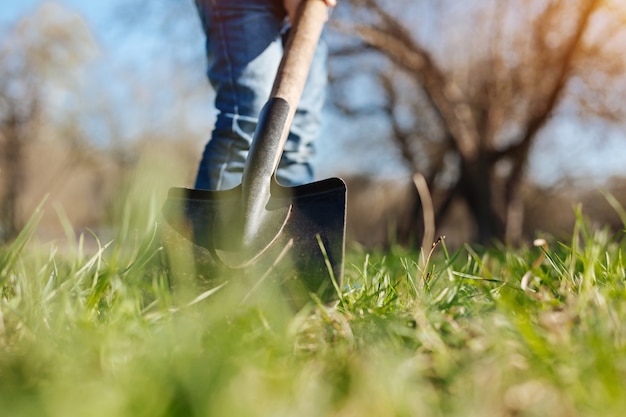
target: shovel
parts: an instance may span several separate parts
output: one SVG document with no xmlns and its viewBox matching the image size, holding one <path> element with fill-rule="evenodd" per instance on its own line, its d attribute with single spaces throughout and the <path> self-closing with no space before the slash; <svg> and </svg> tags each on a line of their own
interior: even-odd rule
<svg viewBox="0 0 626 417">
<path fill-rule="evenodd" d="M 344 259 L 346 204 L 346 185 L 340 178 L 333 178 L 294 187 L 284 187 L 277 182 L 275 174 L 296 108 L 304 86 L 314 52 L 327 17 L 327 7 L 322 0 L 303 0 L 300 6 L 276 76 L 272 92 L 261 113 L 244 169 L 241 184 L 233 189 L 221 191 L 175 188 L 170 189 L 163 211 L 164 218 L 177 233 L 194 243 L 196 262 L 220 277 L 240 275 L 250 277 L 258 282 L 269 277 L 280 280 L 280 286 L 289 298 L 301 301 L 315 294 L 324 302 L 332 302 L 340 293 Z"/>
</svg>

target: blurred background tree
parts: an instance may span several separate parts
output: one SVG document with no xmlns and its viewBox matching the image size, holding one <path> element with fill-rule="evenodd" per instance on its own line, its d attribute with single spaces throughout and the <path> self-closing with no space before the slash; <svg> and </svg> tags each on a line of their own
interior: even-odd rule
<svg viewBox="0 0 626 417">
<path fill-rule="evenodd" d="M 355 34 L 356 40 L 335 45 L 334 55 L 340 64 L 334 73 L 336 105 L 347 115 L 357 117 L 383 114 L 389 126 L 392 140 L 409 172 L 424 174 L 430 189 L 442 191 L 436 209 L 438 223 L 443 222 L 454 200 L 463 201 L 475 226 L 477 242 L 488 243 L 494 240 L 518 242 L 522 236 L 524 212 L 520 193 L 531 151 L 547 125 L 557 117 L 598 118 L 611 123 L 623 120 L 624 112 L 618 102 L 624 93 L 624 9 L 619 3 L 608 0 L 515 0 L 511 1 L 485 0 L 471 2 L 391 0 L 353 0 L 342 2 L 335 16 L 336 26 L 346 35 Z M 353 96 L 355 71 L 368 74 L 375 89 L 377 98 L 368 102 Z M 416 200 L 412 230 L 416 230 L 422 213 Z"/>
<path fill-rule="evenodd" d="M 128 199 L 134 172 L 147 154 L 167 156 L 168 161 L 161 161 L 162 173 L 152 173 L 154 182 L 167 175 L 173 181 L 190 173 L 195 165 L 188 162 L 199 152 L 188 140 L 192 136 L 196 141 L 212 124 L 212 111 L 207 103 L 211 95 L 200 71 L 195 80 L 175 74 L 195 74 L 195 71 L 182 71 L 181 54 L 192 49 L 176 45 L 173 32 L 160 36 L 155 34 L 145 16 L 140 18 L 142 29 L 135 31 L 137 14 L 125 15 L 122 6 L 111 6 L 101 18 L 108 31 L 94 36 L 92 22 L 60 2 L 42 2 L 37 7 L 3 30 L 0 45 L 0 241 L 10 241 L 20 230 L 34 208 L 45 199 L 47 209 L 40 228 L 45 236 L 54 237 L 63 234 L 66 220 L 80 233 L 85 227 L 101 232 L 114 229 Z M 180 164 L 182 159 L 188 167 L 175 175 L 167 170 L 171 164 Z M 104 38 L 115 40 L 115 50 L 102 50 Z M 132 37 L 143 30 L 145 36 Z M 185 43 L 194 36 L 187 34 Z"/>
<path fill-rule="evenodd" d="M 25 220 L 22 208 L 28 181 L 48 181 L 52 172 L 37 179 L 27 177 L 27 150 L 37 142 L 61 134 L 63 124 L 68 122 L 67 96 L 78 87 L 77 80 L 78 73 L 85 63 L 95 53 L 95 44 L 90 30 L 79 16 L 53 4 L 48 4 L 16 24 L 0 44 L 0 169 L 2 184 L 0 188 L 0 240 L 9 240 L 19 232 Z M 73 136 L 67 139 L 77 139 Z"/>
</svg>

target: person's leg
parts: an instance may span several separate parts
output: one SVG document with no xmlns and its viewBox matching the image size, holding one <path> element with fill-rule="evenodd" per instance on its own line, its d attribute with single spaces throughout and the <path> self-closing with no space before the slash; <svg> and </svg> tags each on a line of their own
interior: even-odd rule
<svg viewBox="0 0 626 417">
<path fill-rule="evenodd" d="M 283 49 L 280 34 L 285 15 L 280 0 L 196 0 L 207 37 L 208 77 L 216 92 L 216 104 L 218 115 L 212 136 L 205 149 L 199 168 L 195 187 L 201 189 L 229 189 L 240 183 L 244 165 L 261 109 L 268 99 Z M 321 111 L 324 100 L 326 84 L 326 46 L 321 42 L 313 61 L 308 79 L 300 101 L 277 173 L 278 181 L 285 185 L 296 185 L 310 182 L 313 178 L 313 171 L 310 160 L 313 154 L 313 143 L 319 132 Z"/>
<path fill-rule="evenodd" d="M 195 0 L 207 37 L 206 47 L 208 62 L 207 76 L 216 92 L 215 104 L 218 114 L 212 135 L 204 151 L 197 175 L 195 187 L 201 189 L 229 189 L 239 184 L 259 113 L 269 96 L 273 82 L 282 54 L 280 31 L 286 14 L 277 0 Z"/>
</svg>

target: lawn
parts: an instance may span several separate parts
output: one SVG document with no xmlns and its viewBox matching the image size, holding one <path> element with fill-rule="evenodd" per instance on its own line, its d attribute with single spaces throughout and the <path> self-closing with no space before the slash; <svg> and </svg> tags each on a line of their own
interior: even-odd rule
<svg viewBox="0 0 626 417">
<path fill-rule="evenodd" d="M 626 412 L 626 240 L 604 229 L 591 228 L 581 214 L 568 242 L 546 236 L 535 245 L 517 249 L 465 247 L 452 252 L 440 241 L 428 261 L 417 253 L 393 247 L 388 253 L 367 252 L 357 247 L 349 248 L 343 293 L 336 307 L 312 304 L 295 312 L 271 288 L 260 297 L 248 297 L 250 289 L 235 282 L 195 283 L 192 262 L 179 251 L 174 254 L 162 243 L 155 209 L 139 217 L 130 209 L 123 212 L 114 235 L 95 250 L 87 250 L 84 243 L 90 236 L 75 239 L 70 227 L 64 243 L 36 241 L 37 212 L 15 243 L 0 249 L 0 416 L 134 416 L 540 416 L 623 416 Z"/>
</svg>

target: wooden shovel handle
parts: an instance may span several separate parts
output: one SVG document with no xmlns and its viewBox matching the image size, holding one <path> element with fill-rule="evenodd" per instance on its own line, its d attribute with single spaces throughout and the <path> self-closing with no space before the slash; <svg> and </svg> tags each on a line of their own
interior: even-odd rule
<svg viewBox="0 0 626 417">
<path fill-rule="evenodd" d="M 328 7 L 323 0 L 302 0 L 295 17 L 280 65 L 273 86 L 271 97 L 281 98 L 287 101 L 294 112 L 299 101 L 307 78 L 311 63 L 325 23 L 328 18 Z"/>
</svg>

